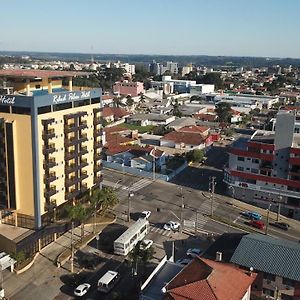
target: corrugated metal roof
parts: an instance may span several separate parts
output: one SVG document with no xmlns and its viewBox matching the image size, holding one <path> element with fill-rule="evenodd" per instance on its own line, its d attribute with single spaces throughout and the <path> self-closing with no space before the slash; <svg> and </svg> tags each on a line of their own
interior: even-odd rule
<svg viewBox="0 0 300 300">
<path fill-rule="evenodd" d="M 253 266 L 254 270 L 264 272 L 283 277 L 298 281 L 300 281 L 300 243 L 290 241 L 271 237 L 260 234 L 248 234 L 242 238 L 231 259 L 230 262 L 249 268 Z"/>
</svg>

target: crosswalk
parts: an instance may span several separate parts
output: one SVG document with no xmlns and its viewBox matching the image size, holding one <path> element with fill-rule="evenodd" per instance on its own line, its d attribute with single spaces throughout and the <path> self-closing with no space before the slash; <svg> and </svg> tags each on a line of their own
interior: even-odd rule
<svg viewBox="0 0 300 300">
<path fill-rule="evenodd" d="M 143 178 L 141 179 L 130 186 L 122 186 L 123 191 L 124 190 L 128 190 L 129 192 L 129 190 L 133 192 L 135 192 L 149 185 L 153 182 L 152 180 L 145 178 Z"/>
<path fill-rule="evenodd" d="M 164 229 L 159 225 L 152 224 L 154 225 L 150 225 L 150 232 L 157 233 L 164 236 L 169 237 L 172 233 L 173 232 L 169 230 L 169 231 Z"/>
<path fill-rule="evenodd" d="M 200 231 L 204 229 L 204 227 L 206 224 L 208 220 L 209 219 L 201 214 L 198 214 L 198 221 L 196 217 L 197 216 L 193 216 L 188 220 L 194 222 L 196 225 L 197 223 L 197 231 Z M 195 229 L 195 227 L 186 227 L 185 225 L 184 229 L 191 231 L 194 231 Z"/>
</svg>

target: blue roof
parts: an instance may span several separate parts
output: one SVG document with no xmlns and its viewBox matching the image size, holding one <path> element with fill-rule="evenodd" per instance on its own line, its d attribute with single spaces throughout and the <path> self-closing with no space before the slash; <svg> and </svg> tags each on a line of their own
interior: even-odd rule
<svg viewBox="0 0 300 300">
<path fill-rule="evenodd" d="M 240 138 L 233 142 L 231 145 L 232 148 L 237 148 L 242 150 L 246 150 L 247 148 L 247 142 L 251 139 L 249 138 L 240 137 Z"/>
<path fill-rule="evenodd" d="M 300 281 L 300 243 L 279 239 L 264 235 L 255 233 L 256 234 L 250 234 L 243 236 L 230 261 L 231 262 L 247 268 L 253 267 L 257 271 L 263 272 L 298 281 Z"/>
</svg>

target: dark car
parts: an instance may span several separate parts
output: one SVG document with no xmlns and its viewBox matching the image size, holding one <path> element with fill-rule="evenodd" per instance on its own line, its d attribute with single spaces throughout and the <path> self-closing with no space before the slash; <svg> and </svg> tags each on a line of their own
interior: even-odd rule
<svg viewBox="0 0 300 300">
<path fill-rule="evenodd" d="M 282 222 L 275 222 L 270 224 L 273 226 L 281 229 L 282 229 L 286 231 L 289 229 L 290 225 L 286 223 Z"/>
</svg>

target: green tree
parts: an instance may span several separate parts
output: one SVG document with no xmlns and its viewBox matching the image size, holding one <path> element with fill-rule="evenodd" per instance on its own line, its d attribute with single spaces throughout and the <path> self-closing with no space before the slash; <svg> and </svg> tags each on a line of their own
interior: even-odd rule
<svg viewBox="0 0 300 300">
<path fill-rule="evenodd" d="M 128 107 L 132 107 L 134 103 L 134 101 L 130 95 L 129 94 L 126 98 L 126 103 Z"/>
<path fill-rule="evenodd" d="M 197 83 L 210 84 L 214 84 L 216 89 L 222 89 L 224 87 L 224 83 L 221 77 L 220 73 L 208 73 L 203 76 L 199 78 L 196 79 Z"/>
<path fill-rule="evenodd" d="M 219 102 L 216 106 L 215 112 L 217 113 L 218 118 L 219 122 L 221 122 L 230 123 L 231 115 L 232 117 L 231 109 L 231 105 L 227 102 Z"/>
<path fill-rule="evenodd" d="M 179 108 L 180 106 L 177 99 L 172 103 L 173 109 L 173 116 L 180 117 L 182 117 L 182 114 Z"/>
<path fill-rule="evenodd" d="M 202 162 L 203 158 L 204 158 L 204 154 L 203 150 L 199 149 L 195 149 L 191 151 L 189 151 L 186 155 L 186 159 L 189 161 L 198 162 Z"/>
<path fill-rule="evenodd" d="M 97 208 L 100 204 L 102 211 L 104 211 L 109 207 L 111 207 L 117 204 L 118 203 L 118 199 L 114 191 L 110 188 L 103 187 L 105 188 L 101 189 L 97 189 L 93 190 L 91 197 L 91 201 L 94 208 L 94 206 L 96 202 Z"/>
<path fill-rule="evenodd" d="M 84 233 L 84 221 L 87 217 L 87 211 L 85 207 L 81 204 L 75 204 L 77 205 L 67 207 L 67 210 L 68 216 L 74 224 L 74 222 L 79 222 L 81 226 L 81 240 L 82 240 Z"/>
</svg>

